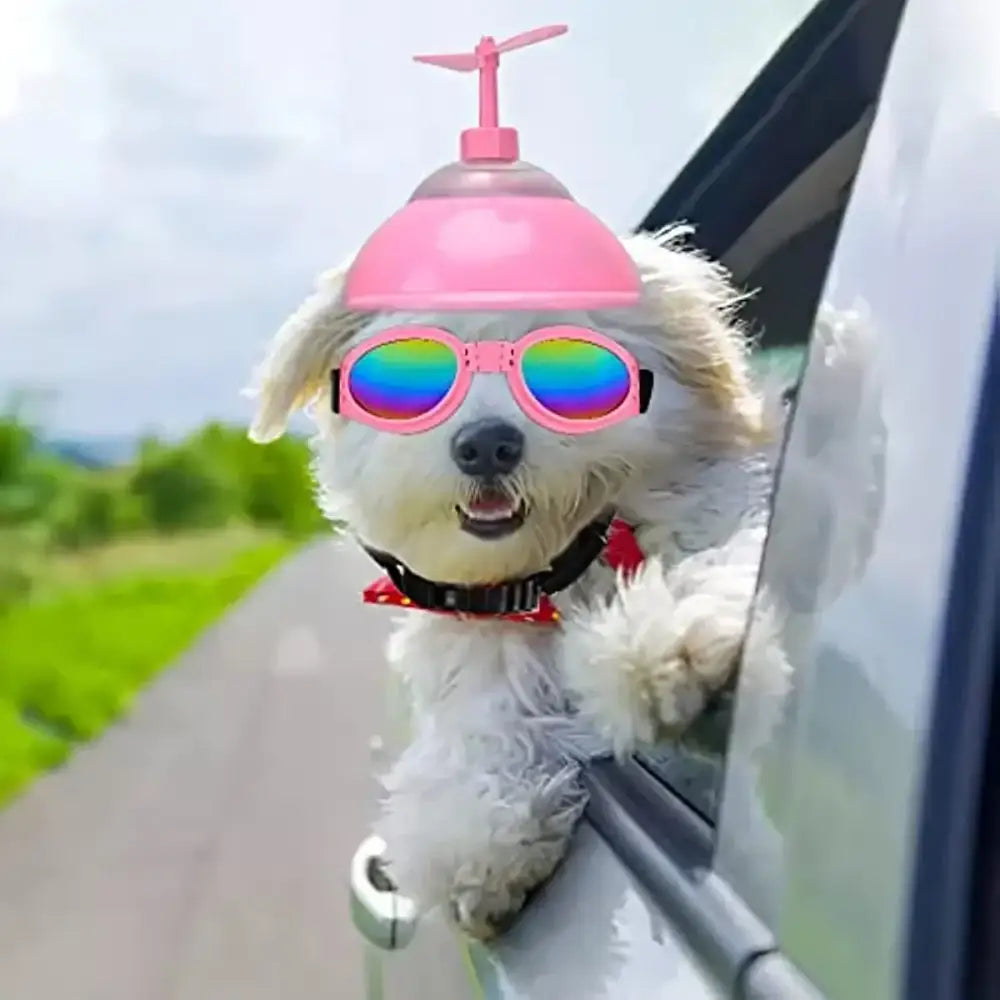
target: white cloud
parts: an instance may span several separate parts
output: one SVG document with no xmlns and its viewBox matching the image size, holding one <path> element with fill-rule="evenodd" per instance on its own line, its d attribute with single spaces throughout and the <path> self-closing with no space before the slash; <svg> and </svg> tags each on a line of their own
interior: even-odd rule
<svg viewBox="0 0 1000 1000">
<path fill-rule="evenodd" d="M 412 64 L 412 53 L 466 49 L 485 31 L 500 37 L 546 22 L 567 20 L 570 35 L 510 57 L 501 73 L 501 118 L 521 128 L 523 155 L 555 173 L 582 202 L 617 227 L 630 227 L 810 3 L 800 0 L 769 4 L 766 11 L 721 0 L 606 3 L 602 0 L 428 0 L 424 2 L 324 0 L 143 0 L 0 0 L 0 386 L 26 382 L 53 386 L 58 397 L 51 419 L 62 430 L 101 434 L 154 426 L 177 431 L 210 415 L 238 419 L 245 414 L 237 392 L 266 338 L 306 291 L 316 273 L 340 259 L 405 199 L 423 176 L 456 155 L 458 131 L 474 120 L 474 80 Z"/>
<path fill-rule="evenodd" d="M 55 58 L 54 46 L 50 26 L 50 10 L 45 3 L 28 4 L 14 0 L 0 0 L 0 118 L 12 114 L 18 106 L 24 84 L 34 77 L 51 71 Z"/>
</svg>

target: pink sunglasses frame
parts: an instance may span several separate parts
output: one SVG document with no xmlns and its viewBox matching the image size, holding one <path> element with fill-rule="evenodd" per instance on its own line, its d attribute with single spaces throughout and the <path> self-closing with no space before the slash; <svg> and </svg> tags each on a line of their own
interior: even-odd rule
<svg viewBox="0 0 1000 1000">
<path fill-rule="evenodd" d="M 651 386 L 651 374 L 640 368 L 635 360 L 623 347 L 604 335 L 586 328 L 563 324 L 536 329 L 515 341 L 496 340 L 467 343 L 445 329 L 418 325 L 392 328 L 376 334 L 357 345 L 346 355 L 340 367 L 332 372 L 333 410 L 344 417 L 399 434 L 421 433 L 438 425 L 452 415 L 466 397 L 474 375 L 479 373 L 504 374 L 514 398 L 525 414 L 542 427 L 564 434 L 591 433 L 635 416 L 644 410 Z M 412 419 L 396 420 L 374 416 L 355 401 L 350 389 L 350 373 L 354 362 L 375 348 L 394 341 L 424 339 L 443 344 L 452 349 L 459 361 L 457 377 L 445 397 L 428 412 Z M 629 390 L 621 404 L 612 411 L 594 419 L 576 420 L 559 416 L 540 405 L 525 384 L 520 365 L 524 353 L 539 342 L 558 339 L 582 340 L 608 350 L 626 365 L 629 376 Z"/>
</svg>

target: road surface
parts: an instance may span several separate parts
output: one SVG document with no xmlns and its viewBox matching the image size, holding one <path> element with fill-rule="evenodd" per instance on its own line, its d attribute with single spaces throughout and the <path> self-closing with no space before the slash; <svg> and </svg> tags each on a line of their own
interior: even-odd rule
<svg viewBox="0 0 1000 1000">
<path fill-rule="evenodd" d="M 374 572 L 364 556 L 323 541 L 277 569 L 145 693 L 129 718 L 77 754 L 65 768 L 43 778 L 0 816 L 0 997 L 4 1000 L 315 1000 L 363 996 L 361 950 L 349 924 L 345 881 L 349 859 L 363 834 L 375 801 L 370 739 L 384 728 L 386 689 L 381 647 L 387 623 L 383 610 L 360 605 L 359 590 Z"/>
</svg>

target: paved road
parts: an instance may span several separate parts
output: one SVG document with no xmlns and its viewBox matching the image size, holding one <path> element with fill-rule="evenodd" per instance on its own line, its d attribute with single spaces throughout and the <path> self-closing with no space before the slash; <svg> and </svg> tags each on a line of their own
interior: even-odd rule
<svg viewBox="0 0 1000 1000">
<path fill-rule="evenodd" d="M 364 557 L 323 542 L 278 569 L 146 693 L 130 718 L 0 814 L 0 999 L 15 1000 L 311 1000 L 362 997 L 361 953 L 347 918 L 346 871 L 374 802 L 369 739 L 383 727 L 386 679 L 380 649 L 386 623 L 380 610 L 359 605 L 359 588 L 373 572 Z"/>
</svg>

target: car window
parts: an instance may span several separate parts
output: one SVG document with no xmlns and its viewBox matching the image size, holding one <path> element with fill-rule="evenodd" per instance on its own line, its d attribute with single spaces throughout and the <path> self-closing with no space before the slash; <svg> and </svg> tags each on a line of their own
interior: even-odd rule
<svg viewBox="0 0 1000 1000">
<path fill-rule="evenodd" d="M 799 379 L 809 354 L 817 312 L 840 227 L 867 138 L 895 24 L 870 10 L 877 4 L 851 5 L 828 2 L 818 5 L 792 35 L 649 214 L 643 225 L 652 230 L 680 216 L 696 226 L 694 242 L 722 261 L 748 296 L 740 317 L 753 341 L 751 361 L 756 379 L 792 413 Z M 654 746 L 637 756 L 640 763 L 667 784 L 707 820 L 714 823 L 721 791 L 722 768 L 732 717 L 735 678 L 679 740 Z M 882 62 L 853 67 L 863 79 L 851 79 L 851 57 L 862 37 L 869 43 L 877 29 L 881 44 L 874 47 Z M 826 108 L 824 117 L 814 113 L 820 103 Z"/>
</svg>

